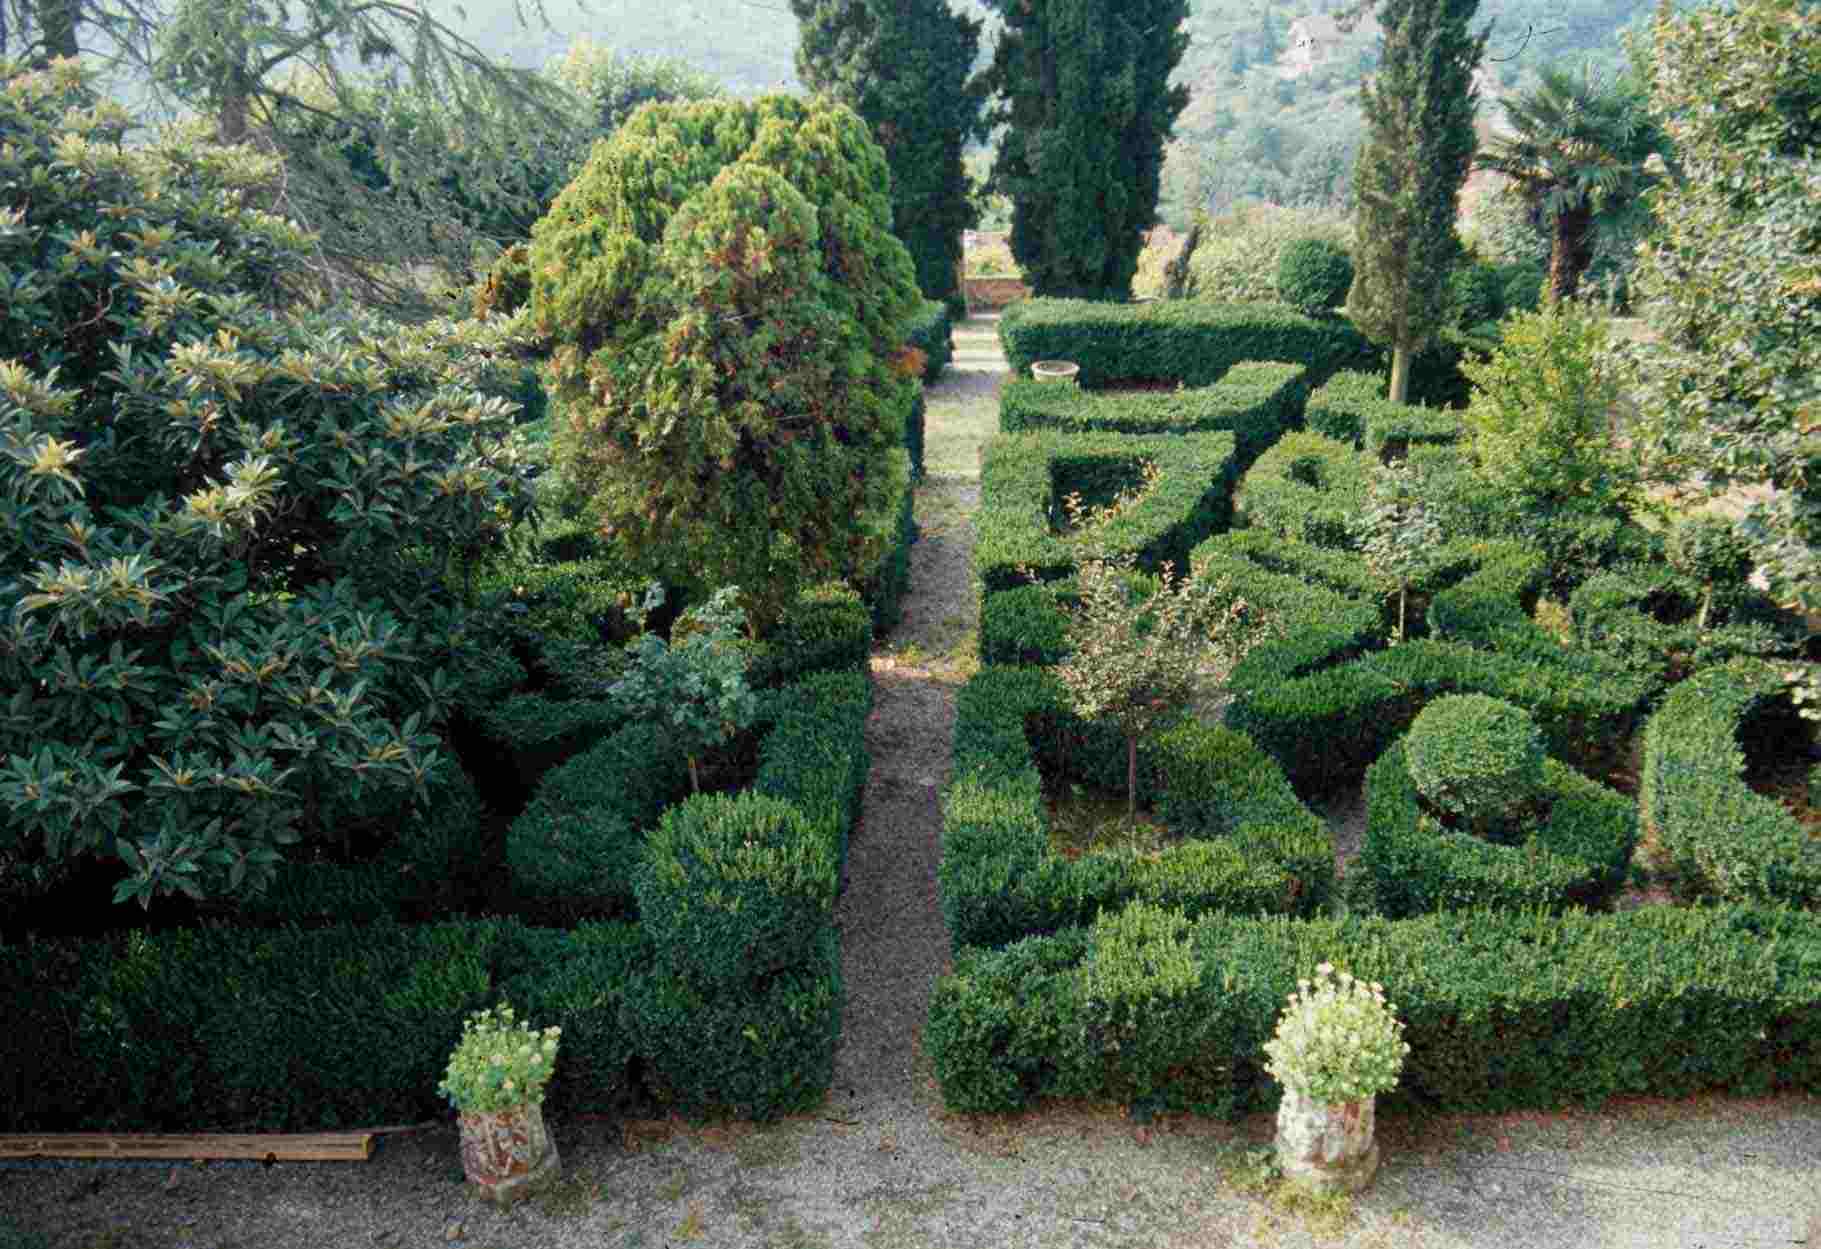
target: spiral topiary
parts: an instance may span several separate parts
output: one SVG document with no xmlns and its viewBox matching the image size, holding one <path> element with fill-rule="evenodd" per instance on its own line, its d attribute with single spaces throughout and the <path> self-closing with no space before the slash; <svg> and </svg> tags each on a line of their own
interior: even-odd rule
<svg viewBox="0 0 1821 1249">
<path fill-rule="evenodd" d="M 1290 242 L 1280 253 L 1276 283 L 1279 297 L 1306 314 L 1314 316 L 1328 315 L 1344 301 L 1353 280 L 1354 265 L 1345 248 L 1330 240 L 1322 238 L 1305 238 Z"/>
<path fill-rule="evenodd" d="M 1468 830 L 1481 835 L 1495 835 L 1521 817 L 1543 787 L 1545 754 L 1541 734 L 1528 712 L 1508 703 L 1479 694 L 1449 695 L 1430 703 L 1415 719 L 1405 744 L 1408 772 L 1420 795 L 1437 811 L 1457 818 Z"/>
</svg>

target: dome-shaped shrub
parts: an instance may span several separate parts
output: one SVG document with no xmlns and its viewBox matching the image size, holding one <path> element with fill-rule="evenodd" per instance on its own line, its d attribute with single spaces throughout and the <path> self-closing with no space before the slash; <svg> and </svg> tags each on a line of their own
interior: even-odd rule
<svg viewBox="0 0 1821 1249">
<path fill-rule="evenodd" d="M 1319 238 L 1303 238 L 1288 244 L 1280 253 L 1277 276 L 1277 291 L 1281 299 L 1309 315 L 1326 315 L 1343 303 L 1353 280 L 1354 268 L 1350 256 L 1342 246 L 1330 240 Z"/>
<path fill-rule="evenodd" d="M 1543 787 L 1545 754 L 1541 735 L 1529 713 L 1515 706 L 1480 694 L 1445 696 L 1428 705 L 1415 719 L 1405 743 L 1408 771 L 1421 796 L 1436 810 L 1459 818 L 1470 831 L 1489 834 L 1520 815 Z"/>
<path fill-rule="evenodd" d="M 1504 312 L 1534 312 L 1541 306 L 1542 290 L 1546 275 L 1542 267 L 1531 262 L 1519 261 L 1500 266 L 1502 288 L 1501 302 Z"/>
<path fill-rule="evenodd" d="M 1449 277 L 1451 318 L 1456 328 L 1467 329 L 1498 320 L 1503 310 L 1503 276 L 1498 266 L 1482 263 L 1472 263 L 1456 268 Z"/>
</svg>

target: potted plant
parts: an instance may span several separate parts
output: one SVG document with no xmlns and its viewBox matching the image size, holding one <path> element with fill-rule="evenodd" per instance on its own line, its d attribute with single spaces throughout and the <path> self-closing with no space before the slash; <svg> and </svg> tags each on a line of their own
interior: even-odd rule
<svg viewBox="0 0 1821 1249">
<path fill-rule="evenodd" d="M 1316 970 L 1315 981 L 1301 980 L 1266 1047 L 1268 1072 L 1284 1086 L 1275 1142 L 1278 1163 L 1286 1176 L 1325 1192 L 1358 1191 L 1370 1183 L 1380 1160 L 1374 1136 L 1376 1096 L 1396 1086 L 1409 1045 L 1402 1039 L 1403 1029 L 1379 984 L 1360 981 L 1324 962 Z"/>
<path fill-rule="evenodd" d="M 449 1098 L 459 1115 L 464 1173 L 482 1196 L 504 1206 L 541 1187 L 560 1173 L 560 1157 L 547 1132 L 541 1112 L 544 1088 L 554 1068 L 560 1031 L 556 1026 L 537 1032 L 515 1017 L 509 1003 L 478 1012 L 464 1022 L 463 1037 L 453 1052 L 438 1092 Z"/>
</svg>

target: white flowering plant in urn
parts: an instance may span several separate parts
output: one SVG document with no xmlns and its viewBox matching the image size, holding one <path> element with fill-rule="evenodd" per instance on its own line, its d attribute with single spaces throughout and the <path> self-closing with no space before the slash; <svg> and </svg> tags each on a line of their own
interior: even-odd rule
<svg viewBox="0 0 1821 1249">
<path fill-rule="evenodd" d="M 1314 981 L 1300 979 L 1273 1037 L 1264 1047 L 1270 1060 L 1266 1070 L 1287 1088 L 1314 1102 L 1329 1105 L 1358 1101 L 1395 1088 L 1410 1046 L 1403 1040 L 1404 1027 L 1385 998 L 1382 985 L 1359 980 L 1325 962 L 1316 969 Z"/>
<path fill-rule="evenodd" d="M 464 1022 L 463 1037 L 452 1054 L 444 1078 L 437 1090 L 465 1114 L 496 1112 L 518 1106 L 541 1105 L 548 1080 L 553 1072 L 561 1029 L 553 1026 L 537 1033 L 525 1022 L 516 1020 L 511 1005 L 503 1003 L 498 1007 L 477 1012 Z"/>
</svg>

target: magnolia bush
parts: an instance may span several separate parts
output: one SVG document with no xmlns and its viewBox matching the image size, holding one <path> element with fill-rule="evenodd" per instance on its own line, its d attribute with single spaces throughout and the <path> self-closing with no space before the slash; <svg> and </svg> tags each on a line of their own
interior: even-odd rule
<svg viewBox="0 0 1821 1249">
<path fill-rule="evenodd" d="M 1333 1105 L 1362 1100 L 1395 1089 L 1410 1047 L 1403 1039 L 1404 1027 L 1385 998 L 1382 985 L 1357 979 L 1325 962 L 1317 967 L 1314 980 L 1300 979 L 1271 1040 L 1266 1043 L 1267 1071 L 1287 1088 L 1318 1104 Z"/>
<path fill-rule="evenodd" d="M 510 1005 L 503 1002 L 499 1007 L 477 1012 L 464 1021 L 463 1036 L 452 1054 L 437 1092 L 447 1098 L 461 1113 L 490 1113 L 525 1105 L 542 1105 L 545 1087 L 554 1071 L 561 1028 L 551 1026 L 538 1033 L 523 1021 L 517 1020 Z"/>
<path fill-rule="evenodd" d="M 447 760 L 435 731 L 459 690 L 450 668 L 473 632 L 459 574 L 532 509 L 505 390 L 523 339 L 514 322 L 399 324 L 303 308 L 285 282 L 314 240 L 260 207 L 282 176 L 274 161 L 249 150 L 200 145 L 177 133 L 127 148 L 128 117 L 96 96 L 73 61 L 37 73 L 0 66 L 0 268 L 11 282 L 0 330 L 0 800 L 0 883 L 25 892 L 55 883 L 77 855 L 116 857 L 129 869 L 116 900 L 256 891 L 269 881 L 285 846 L 395 819 L 401 796 L 423 796 Z"/>
</svg>

